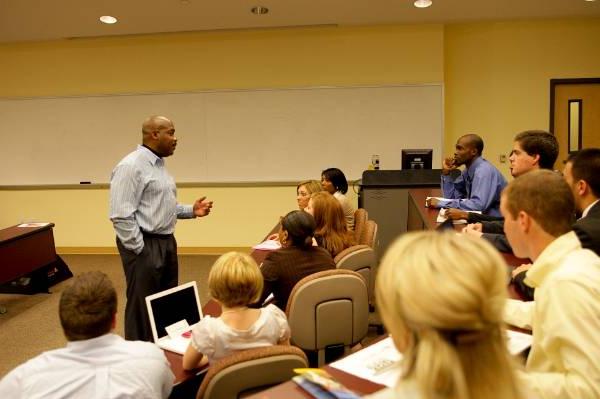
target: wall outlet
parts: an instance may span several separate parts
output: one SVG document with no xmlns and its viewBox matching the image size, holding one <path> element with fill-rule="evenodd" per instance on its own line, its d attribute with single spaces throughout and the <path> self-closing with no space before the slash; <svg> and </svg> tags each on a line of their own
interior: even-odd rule
<svg viewBox="0 0 600 399">
<path fill-rule="evenodd" d="M 506 163 L 507 159 L 507 156 L 505 154 L 501 154 L 500 156 L 499 154 L 499 162 L 502 163 Z"/>
</svg>

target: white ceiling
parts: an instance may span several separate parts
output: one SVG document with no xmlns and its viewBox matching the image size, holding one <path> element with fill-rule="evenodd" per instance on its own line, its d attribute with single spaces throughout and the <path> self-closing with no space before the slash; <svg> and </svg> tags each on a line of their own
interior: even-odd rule
<svg viewBox="0 0 600 399">
<path fill-rule="evenodd" d="M 31 41 L 81 37 L 90 37 L 192 31 L 321 25 L 348 25 L 414 23 L 448 23 L 481 20 L 493 20 L 565 17 L 600 17 L 600 0 L 591 2 L 583 0 L 433 0 L 434 4 L 426 9 L 418 9 L 413 6 L 413 0 L 173 0 L 0 0 L 0 42 Z M 97 20 L 102 15 L 112 15 L 120 19 L 116 25 L 104 25 Z M 267 15 L 258 16 L 251 13 L 250 9 L 258 4 L 270 9 Z"/>
</svg>

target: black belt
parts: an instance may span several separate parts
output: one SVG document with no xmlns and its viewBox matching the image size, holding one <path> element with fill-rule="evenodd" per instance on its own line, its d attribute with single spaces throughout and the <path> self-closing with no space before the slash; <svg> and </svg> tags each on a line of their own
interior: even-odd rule
<svg viewBox="0 0 600 399">
<path fill-rule="evenodd" d="M 163 239 L 169 239 L 173 237 L 173 234 L 162 234 L 152 233 L 141 230 L 141 234 L 142 233 L 144 237 L 150 238 Z"/>
</svg>

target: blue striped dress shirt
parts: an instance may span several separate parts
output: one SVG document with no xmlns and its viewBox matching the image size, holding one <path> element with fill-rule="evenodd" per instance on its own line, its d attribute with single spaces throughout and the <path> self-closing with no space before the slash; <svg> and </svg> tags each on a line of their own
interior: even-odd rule
<svg viewBox="0 0 600 399">
<path fill-rule="evenodd" d="M 456 180 L 452 180 L 452 177 L 448 175 L 442 175 L 442 187 L 443 195 L 447 200 L 439 202 L 438 207 L 456 208 L 468 211 L 480 211 L 484 214 L 495 216 L 501 216 L 499 209 L 501 192 L 507 184 L 505 179 L 498 169 L 497 169 L 485 159 L 479 157 L 473 161 L 470 167 L 464 170 Z"/>
<path fill-rule="evenodd" d="M 193 205 L 178 205 L 176 199 L 176 186 L 173 178 L 166 170 L 163 159 L 155 154 L 146 147 L 139 145 L 136 150 L 122 159 L 112 172 L 110 187 L 110 217 L 118 238 L 124 246 L 138 254 L 142 252 L 144 245 L 142 231 L 157 234 L 173 234 L 177 218 L 194 218 Z"/>
</svg>

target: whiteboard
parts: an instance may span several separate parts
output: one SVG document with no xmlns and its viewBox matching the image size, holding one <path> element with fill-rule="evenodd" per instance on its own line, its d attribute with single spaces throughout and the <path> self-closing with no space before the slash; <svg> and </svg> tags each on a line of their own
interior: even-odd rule
<svg viewBox="0 0 600 399">
<path fill-rule="evenodd" d="M 78 184 L 82 182 L 108 183 L 113 167 L 141 141 L 141 122 L 150 115 L 157 114 L 171 118 L 175 125 L 178 144 L 175 154 L 166 160 L 167 167 L 177 182 L 286 182 L 318 177 L 324 168 L 337 167 L 343 170 L 349 179 L 357 179 L 368 166 L 374 153 L 380 156 L 381 169 L 400 169 L 402 148 L 433 148 L 435 168 L 440 166 L 443 132 L 443 88 L 441 84 L 408 86 L 237 90 L 199 92 L 18 99 L 0 99 L 0 112 L 6 167 L 0 169 L 0 185 Z"/>
</svg>

